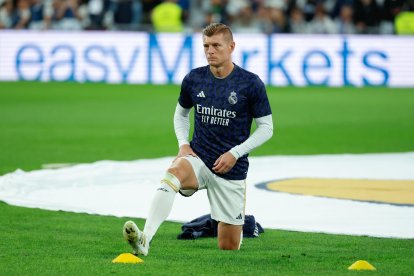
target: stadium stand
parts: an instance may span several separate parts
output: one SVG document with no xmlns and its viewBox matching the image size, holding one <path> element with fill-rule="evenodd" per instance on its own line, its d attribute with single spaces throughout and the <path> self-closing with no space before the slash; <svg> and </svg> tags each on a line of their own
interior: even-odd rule
<svg viewBox="0 0 414 276">
<path fill-rule="evenodd" d="M 366 34 L 413 34 L 410 27 L 402 27 L 405 31 L 397 31 L 395 22 L 399 19 L 403 22 L 401 26 L 411 26 L 413 19 L 409 16 L 400 17 L 401 13 L 414 12 L 414 0 L 210 0 L 206 1 L 198 0 L 170 0 L 166 1 L 148 0 L 0 0 L 0 29 L 69 30 L 111 30 L 175 32 L 180 31 L 198 31 L 204 26 L 212 22 L 220 22 L 231 25 L 235 32 L 248 33 L 270 33 Z M 160 10 L 162 14 L 170 11 L 172 23 L 170 27 L 166 16 L 159 16 Z"/>
</svg>

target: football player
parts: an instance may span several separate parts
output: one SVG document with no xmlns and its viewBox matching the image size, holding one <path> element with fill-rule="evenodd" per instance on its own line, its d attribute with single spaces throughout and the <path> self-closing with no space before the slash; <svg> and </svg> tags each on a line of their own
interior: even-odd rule
<svg viewBox="0 0 414 276">
<path fill-rule="evenodd" d="M 236 250 L 240 248 L 245 215 L 246 181 L 248 170 L 248 154 L 273 136 L 272 114 L 264 83 L 257 75 L 245 70 L 232 62 L 232 54 L 236 46 L 231 29 L 226 24 L 214 23 L 207 26 L 202 33 L 204 52 L 209 65 L 191 70 L 183 79 L 180 93 L 174 116 L 174 127 L 179 147 L 178 155 L 168 169 L 153 199 L 145 225 L 144 230 L 140 231 L 134 222 L 128 221 L 124 224 L 123 233 L 125 238 L 131 245 L 135 254 L 147 255 L 150 243 L 160 225 L 168 216 L 172 208 L 176 192 L 188 197 L 200 189 L 206 189 L 210 205 L 211 217 L 218 222 L 218 248 L 226 250 Z M 194 107 L 194 131 L 190 142 L 189 138 L 190 126 L 189 112 Z M 253 119 L 258 128 L 250 135 L 251 126 Z"/>
</svg>

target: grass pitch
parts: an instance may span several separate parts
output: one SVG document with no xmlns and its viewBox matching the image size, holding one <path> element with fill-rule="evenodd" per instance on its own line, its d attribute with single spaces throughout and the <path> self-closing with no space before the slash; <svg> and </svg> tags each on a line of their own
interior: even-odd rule
<svg viewBox="0 0 414 276">
<path fill-rule="evenodd" d="M 213 238 L 185 241 L 176 239 L 181 225 L 167 222 L 162 225 L 151 245 L 150 256 L 142 257 L 144 264 L 112 264 L 111 262 L 119 253 L 130 252 L 130 248 L 122 238 L 122 225 L 128 218 L 120 218 L 61 212 L 56 212 L 10 206 L 0 202 L 0 231 L 2 237 L 0 241 L 0 275 L 134 275 L 138 274 L 151 275 L 323 275 L 353 275 L 358 273 L 346 270 L 350 265 L 361 258 L 367 260 L 378 269 L 375 274 L 386 275 L 412 275 L 414 264 L 413 254 L 414 240 L 403 240 L 306 233 L 272 230 L 268 230 L 258 238 L 245 239 L 240 251 L 221 251 L 217 249 L 217 240 Z M 135 219 L 142 228 L 144 221 Z"/>
<path fill-rule="evenodd" d="M 67 83 L 41 83 L 24 82 L 20 83 L 0 83 L 0 143 L 2 150 L 0 157 L 0 175 L 18 168 L 27 170 L 36 169 L 47 163 L 72 163 L 89 162 L 106 159 L 117 160 L 129 160 L 176 155 L 178 150 L 173 128 L 172 119 L 179 93 L 179 86 L 85 84 Z M 345 153 L 400 152 L 414 151 L 414 89 L 364 88 L 269 88 L 268 93 L 273 113 L 275 128 L 274 137 L 264 145 L 254 151 L 253 155 Z"/>
<path fill-rule="evenodd" d="M 356 274 L 346 269 L 356 260 L 366 259 L 377 268 L 376 273 L 386 275 L 412 275 L 414 271 L 414 240 L 386 239 L 268 230 L 258 239 L 246 239 L 240 252 L 217 251 L 215 238 L 191 241 L 180 241 L 175 238 L 181 229 L 179 224 L 167 222 L 163 224 L 152 244 L 150 255 L 139 265 L 112 264 L 111 260 L 119 254 L 130 250 L 122 238 L 121 229 L 126 218 L 120 218 L 22 208 L 0 203 L 0 275 L 40 275 L 177 274 L 181 275 L 196 274 L 272 274 L 287 275 L 310 274 Z M 179 91 L 179 86 L 124 85 L 24 82 L 20 83 L 0 83 L 0 175 L 21 168 L 27 170 L 38 169 L 46 163 L 81 163 L 106 159 L 115 160 L 130 160 L 175 155 L 178 150 L 171 121 Z M 414 150 L 414 89 L 362 88 L 268 88 L 268 93 L 273 111 L 276 130 L 272 140 L 255 151 L 254 155 L 341 153 L 401 152 Z M 141 228 L 144 221 L 136 220 Z"/>
</svg>

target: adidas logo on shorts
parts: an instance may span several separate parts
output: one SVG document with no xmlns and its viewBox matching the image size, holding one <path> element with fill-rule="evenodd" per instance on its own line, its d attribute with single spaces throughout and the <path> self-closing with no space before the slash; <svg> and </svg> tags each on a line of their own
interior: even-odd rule
<svg viewBox="0 0 414 276">
<path fill-rule="evenodd" d="M 237 219 L 243 219 L 241 212 L 236 218 Z"/>
</svg>

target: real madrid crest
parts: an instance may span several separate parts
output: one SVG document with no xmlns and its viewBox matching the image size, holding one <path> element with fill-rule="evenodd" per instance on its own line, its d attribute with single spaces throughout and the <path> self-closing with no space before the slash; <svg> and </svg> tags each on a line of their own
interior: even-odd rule
<svg viewBox="0 0 414 276">
<path fill-rule="evenodd" d="M 228 102 L 233 105 L 237 103 L 238 100 L 236 92 L 232 91 L 234 92 L 231 92 L 229 98 L 228 97 Z"/>
</svg>

